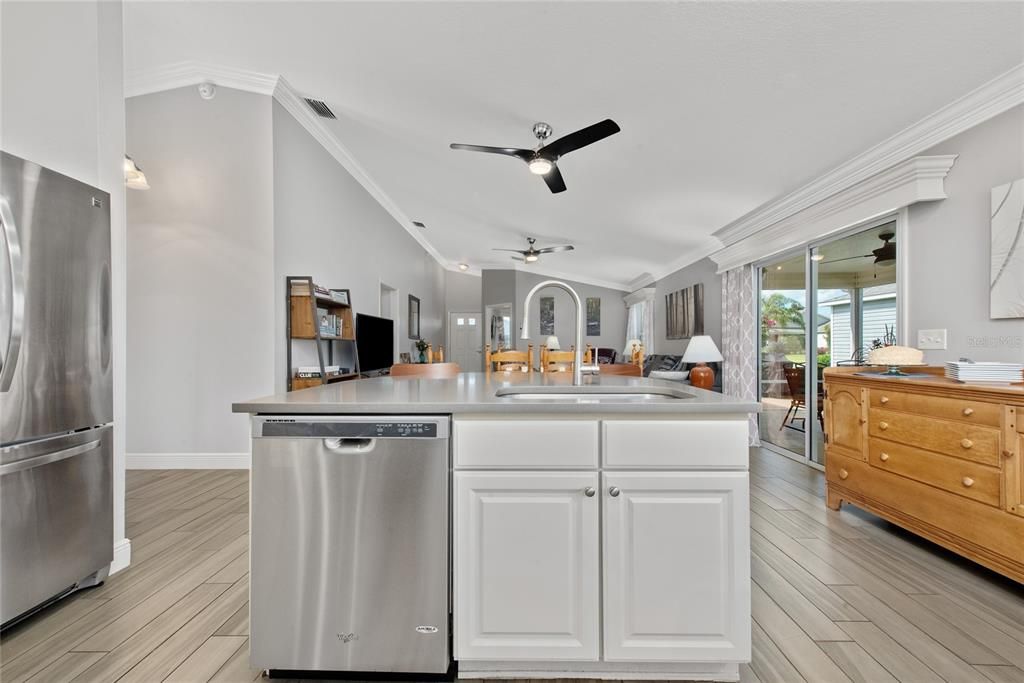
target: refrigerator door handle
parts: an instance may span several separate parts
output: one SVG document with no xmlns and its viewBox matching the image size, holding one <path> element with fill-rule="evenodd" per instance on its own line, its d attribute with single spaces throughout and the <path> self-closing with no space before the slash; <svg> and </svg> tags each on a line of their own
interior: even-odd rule
<svg viewBox="0 0 1024 683">
<path fill-rule="evenodd" d="M 8 338 L 0 371 L 0 394 L 10 390 L 19 356 L 23 333 L 25 294 L 22 266 L 22 253 L 19 234 L 9 203 L 5 197 L 0 196 L 0 222 L 10 274 L 11 305 L 8 324 Z"/>
<path fill-rule="evenodd" d="M 101 441 L 97 440 L 42 455 L 32 457 L 6 464 L 0 466 L 0 476 L 60 461 L 91 451 L 99 447 Z"/>
</svg>

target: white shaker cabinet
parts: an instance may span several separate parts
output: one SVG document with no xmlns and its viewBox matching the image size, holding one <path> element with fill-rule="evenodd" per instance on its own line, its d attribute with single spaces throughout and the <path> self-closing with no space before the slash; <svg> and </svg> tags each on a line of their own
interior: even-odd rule
<svg viewBox="0 0 1024 683">
<path fill-rule="evenodd" d="M 462 659 L 497 660 L 598 660 L 599 650 L 599 480 L 597 472 L 459 472 L 455 473 L 455 635 L 457 656 Z"/>
<path fill-rule="evenodd" d="M 604 657 L 605 661 L 745 661 L 750 654 L 748 485 L 746 472 L 667 472 L 649 473 L 607 472 L 602 475 L 602 501 L 604 509 L 604 608 L 603 613 Z"/>
</svg>

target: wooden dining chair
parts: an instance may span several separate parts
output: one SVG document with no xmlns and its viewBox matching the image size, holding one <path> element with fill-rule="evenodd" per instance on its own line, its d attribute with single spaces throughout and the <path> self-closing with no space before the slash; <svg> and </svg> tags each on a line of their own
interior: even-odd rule
<svg viewBox="0 0 1024 683">
<path fill-rule="evenodd" d="M 807 410 L 806 401 L 805 381 L 806 371 L 805 366 L 792 366 L 783 370 L 790 396 L 791 402 L 779 430 L 788 427 L 798 431 L 807 431 L 806 417 L 798 415 L 798 411 L 802 408 Z M 823 430 L 823 405 L 822 396 L 818 395 L 816 399 L 816 416 Z M 802 424 L 799 428 L 794 424 L 798 421 Z"/>
<path fill-rule="evenodd" d="M 620 363 L 616 364 L 604 364 L 600 365 L 600 375 L 630 376 L 635 377 L 642 377 L 642 367 L 632 363 Z"/>
<path fill-rule="evenodd" d="M 493 370 L 501 372 L 526 369 L 527 374 L 532 374 L 533 370 L 532 356 L 533 352 L 533 345 L 529 343 L 527 351 L 503 350 L 492 352 L 488 343 L 485 347 L 485 364 L 486 374 L 489 376 Z"/>
<path fill-rule="evenodd" d="M 575 357 L 575 353 L 574 346 L 567 350 L 549 350 L 545 345 L 541 345 L 540 350 L 540 369 L 542 373 L 559 372 L 572 372 Z"/>
<path fill-rule="evenodd" d="M 452 362 L 447 363 L 441 362 L 434 363 L 401 363 L 391 366 L 390 376 L 395 377 L 429 379 L 445 379 L 457 377 L 460 372 L 459 364 Z"/>
</svg>

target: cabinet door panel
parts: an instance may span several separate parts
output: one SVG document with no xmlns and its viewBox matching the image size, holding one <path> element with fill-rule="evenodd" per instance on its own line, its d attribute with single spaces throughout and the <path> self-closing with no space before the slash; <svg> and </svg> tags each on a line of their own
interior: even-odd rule
<svg viewBox="0 0 1024 683">
<path fill-rule="evenodd" d="M 750 654 L 750 624 L 748 475 L 744 473 L 605 473 L 602 477 L 602 494 L 605 508 L 604 555 L 604 656 L 607 661 L 692 661 L 719 662 L 747 661 Z"/>
<path fill-rule="evenodd" d="M 827 398 L 824 403 L 827 434 L 827 449 L 834 449 L 844 456 L 867 460 L 865 448 L 866 440 L 866 390 L 845 385 L 833 385 L 828 387 Z"/>
<path fill-rule="evenodd" d="M 586 497 L 586 488 L 598 488 L 598 473 L 497 473 L 456 472 L 455 584 L 456 654 L 462 660 L 560 659 L 597 661 L 599 645 L 599 496 Z"/>
</svg>

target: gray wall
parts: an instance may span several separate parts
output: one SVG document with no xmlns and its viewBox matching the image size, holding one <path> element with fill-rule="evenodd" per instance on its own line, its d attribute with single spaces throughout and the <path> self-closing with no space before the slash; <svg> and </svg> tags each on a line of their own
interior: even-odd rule
<svg viewBox="0 0 1024 683">
<path fill-rule="evenodd" d="M 683 354 L 689 340 L 670 340 L 666 338 L 666 315 L 665 296 L 670 293 L 697 284 L 704 284 L 704 314 L 705 328 L 704 333 L 711 336 L 721 350 L 722 317 L 721 276 L 716 274 L 716 264 L 708 257 L 681 269 L 655 282 L 655 337 L 654 354 Z"/>
<path fill-rule="evenodd" d="M 520 303 L 517 299 L 516 282 L 516 271 L 512 269 L 484 269 L 482 273 L 481 281 L 482 301 L 483 306 L 512 303 L 513 318 Z"/>
<path fill-rule="evenodd" d="M 444 342 L 443 320 L 445 308 L 445 271 L 404 229 L 280 104 L 273 102 L 273 186 L 274 254 L 273 277 L 275 312 L 275 388 L 283 391 L 287 377 L 283 288 L 286 275 L 311 275 L 324 286 L 350 289 L 355 311 L 377 315 L 381 282 L 399 290 L 398 338 L 400 351 L 411 350 L 413 342 L 407 338 L 408 294 L 416 295 L 421 301 L 421 336 L 436 346 Z M 294 342 L 293 366 L 315 358 L 315 349 L 310 342 Z"/>
<path fill-rule="evenodd" d="M 482 287 L 482 277 L 454 271 L 445 271 L 445 311 L 462 312 L 481 312 L 483 308 Z"/>
<path fill-rule="evenodd" d="M 248 418 L 230 413 L 232 401 L 273 393 L 274 302 L 282 296 L 273 279 L 273 181 L 270 98 L 221 87 L 212 101 L 201 100 L 194 86 L 127 99 L 127 138 L 129 151 L 146 173 L 152 189 L 128 193 L 128 218 L 131 228 L 128 241 L 128 452 L 133 453 L 244 453 L 249 451 Z"/>
<path fill-rule="evenodd" d="M 1024 106 L 1019 106 L 929 150 L 926 154 L 955 154 L 959 155 L 945 182 L 948 198 L 942 201 L 918 204 L 910 208 L 909 223 L 908 321 L 912 344 L 916 343 L 918 329 L 948 328 L 948 349 L 944 351 L 926 351 L 926 361 L 940 363 L 966 356 L 976 360 L 1024 361 L 1024 319 L 990 320 L 989 314 L 990 240 L 990 188 L 1024 177 Z"/>
<path fill-rule="evenodd" d="M 517 339 L 523 323 L 522 303 L 529 292 L 537 283 L 551 278 L 540 273 L 521 271 L 514 271 L 516 275 L 516 305 L 515 309 L 517 348 L 525 348 L 531 341 L 536 349 L 546 340 L 540 334 L 540 298 L 546 296 L 555 297 L 555 332 L 563 349 L 567 349 L 574 343 L 576 310 L 569 294 L 560 289 L 550 288 L 539 291 L 532 300 L 529 313 L 531 340 L 527 342 Z M 625 291 L 606 288 L 568 280 L 563 280 L 577 292 L 584 306 L 584 318 L 587 297 L 599 297 L 601 301 L 601 336 L 587 336 L 584 331 L 583 344 L 595 347 L 611 347 L 621 352 L 625 344 L 626 309 L 623 299 Z"/>
</svg>

